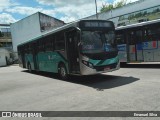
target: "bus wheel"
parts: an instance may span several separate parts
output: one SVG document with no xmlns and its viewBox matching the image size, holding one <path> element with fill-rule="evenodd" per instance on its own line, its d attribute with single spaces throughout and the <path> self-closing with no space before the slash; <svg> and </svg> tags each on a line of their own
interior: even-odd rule
<svg viewBox="0 0 160 120">
<path fill-rule="evenodd" d="M 31 66 L 29 62 L 28 67 L 28 71 L 31 72 L 32 72 Z"/>
<path fill-rule="evenodd" d="M 66 68 L 64 64 L 60 64 L 59 69 L 59 74 L 61 79 L 66 80 L 68 77 Z"/>
</svg>

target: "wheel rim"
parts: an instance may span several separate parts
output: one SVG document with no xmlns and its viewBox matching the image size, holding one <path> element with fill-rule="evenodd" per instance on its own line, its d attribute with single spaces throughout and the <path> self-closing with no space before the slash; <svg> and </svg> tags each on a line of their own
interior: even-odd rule
<svg viewBox="0 0 160 120">
<path fill-rule="evenodd" d="M 64 67 L 61 67 L 60 72 L 62 77 L 65 77 L 66 75 L 66 71 Z"/>
</svg>

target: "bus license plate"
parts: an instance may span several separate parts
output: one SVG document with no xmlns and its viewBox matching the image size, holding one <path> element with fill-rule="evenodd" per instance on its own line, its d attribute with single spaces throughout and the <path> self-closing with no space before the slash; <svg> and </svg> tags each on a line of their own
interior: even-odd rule
<svg viewBox="0 0 160 120">
<path fill-rule="evenodd" d="M 106 67 L 105 66 L 104 71 L 110 70 L 110 67 Z"/>
</svg>

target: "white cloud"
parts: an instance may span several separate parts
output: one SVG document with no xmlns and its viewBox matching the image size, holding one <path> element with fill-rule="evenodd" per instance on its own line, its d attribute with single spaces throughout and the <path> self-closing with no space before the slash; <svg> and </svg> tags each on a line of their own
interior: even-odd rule
<svg viewBox="0 0 160 120">
<path fill-rule="evenodd" d="M 0 16 L 0 23 L 3 24 L 7 24 L 16 22 L 17 20 L 13 18 L 13 16 L 9 14 L 5 13 L 1 13 Z"/>
<path fill-rule="evenodd" d="M 4 10 L 11 13 L 17 13 L 23 15 L 30 15 L 37 12 L 41 12 L 49 15 L 54 16 L 55 14 L 54 10 L 44 9 L 40 7 L 34 7 L 36 8 L 31 7 L 21 6 L 15 6 L 17 7 L 14 7 L 10 8 Z"/>
<path fill-rule="evenodd" d="M 78 7 L 85 4 L 92 4 L 93 3 L 94 5 L 95 1 L 96 0 L 35 0 L 41 4 L 46 5 L 52 5 L 57 7 L 58 6 L 59 7 L 68 5 L 66 6 L 70 5 L 73 5 Z M 97 0 L 97 2 L 99 1 L 103 1 L 101 0 Z"/>
<path fill-rule="evenodd" d="M 86 17 L 92 15 L 96 13 L 95 2 L 95 0 L 38 0 L 36 1 L 40 3 L 38 4 L 49 5 L 50 5 L 54 6 L 54 9 L 56 13 L 61 13 L 65 15 L 66 16 L 62 16 L 60 19 L 65 21 L 66 22 L 71 22 L 71 21 Z M 102 6 L 102 2 L 103 3 L 106 1 L 104 0 L 97 0 L 97 4 L 98 10 L 99 11 Z"/>
<path fill-rule="evenodd" d="M 10 0 L 1 0 L 0 3 L 0 12 L 4 9 L 8 7 L 9 5 L 10 7 Z"/>
<path fill-rule="evenodd" d="M 65 16 L 60 18 L 61 20 L 66 22 L 67 23 L 72 22 L 70 21 L 75 21 L 77 19 L 75 17 L 71 17 Z"/>
<path fill-rule="evenodd" d="M 3 10 L 12 6 L 18 5 L 18 3 L 14 2 L 11 0 L 0 0 L 0 12 L 4 11 Z"/>
</svg>

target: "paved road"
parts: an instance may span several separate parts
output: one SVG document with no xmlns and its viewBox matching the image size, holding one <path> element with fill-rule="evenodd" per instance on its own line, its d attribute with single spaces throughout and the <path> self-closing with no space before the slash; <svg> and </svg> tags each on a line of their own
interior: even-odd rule
<svg viewBox="0 0 160 120">
<path fill-rule="evenodd" d="M 15 65 L 16 66 L 2 67 L 0 69 L 0 109 L 4 111 L 37 111 L 98 111 L 143 111 L 147 110 L 154 111 L 160 111 L 160 69 L 156 68 L 121 68 L 120 70 L 110 73 L 99 75 L 90 76 L 84 77 L 73 77 L 67 81 L 59 80 L 57 76 L 52 74 L 46 73 L 29 73 L 25 70 Z M 150 118 L 145 118 L 145 120 L 150 120 Z M 154 120 L 158 120 L 160 118 L 154 118 Z M 52 118 L 42 118 L 45 119 L 54 119 Z M 129 120 L 126 118 L 119 118 L 124 119 Z M 131 120 L 137 118 L 130 118 Z M 115 118 L 110 118 L 112 120 Z"/>
</svg>

